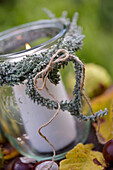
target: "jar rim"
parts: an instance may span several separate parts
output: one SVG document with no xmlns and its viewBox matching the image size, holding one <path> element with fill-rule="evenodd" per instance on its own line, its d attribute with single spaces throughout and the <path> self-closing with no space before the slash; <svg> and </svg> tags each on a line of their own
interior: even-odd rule
<svg viewBox="0 0 113 170">
<path fill-rule="evenodd" d="M 37 29 L 42 28 L 40 27 L 47 28 L 48 26 L 51 27 L 53 29 L 57 28 L 61 30 L 54 36 L 47 41 L 44 42 L 40 44 L 30 48 L 30 49 L 23 50 L 16 52 L 12 53 L 2 54 L 0 56 L 0 60 L 10 59 L 23 57 L 31 54 L 36 54 L 34 53 L 39 52 L 46 49 L 54 44 L 55 44 L 56 41 L 60 38 L 64 36 L 67 30 L 67 26 L 62 22 L 60 20 L 54 19 L 52 20 L 40 20 L 32 22 L 31 22 L 17 26 L 7 30 L 0 33 L 0 41 L 4 40 L 6 38 L 10 35 L 12 35 L 12 36 L 17 34 L 19 30 L 20 32 L 24 31 L 27 31 L 31 29 L 32 28 L 37 26 L 38 27 Z M 37 28 L 33 29 L 35 30 Z"/>
</svg>

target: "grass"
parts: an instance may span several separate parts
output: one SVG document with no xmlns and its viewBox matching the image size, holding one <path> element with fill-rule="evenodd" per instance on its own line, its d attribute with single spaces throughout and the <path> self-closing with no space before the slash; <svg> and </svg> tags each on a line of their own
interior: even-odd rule
<svg viewBox="0 0 113 170">
<path fill-rule="evenodd" d="M 85 0 L 67 0 L 63 1 L 59 0 L 52 1 L 54 0 L 34 0 L 30 1 L 26 0 L 9 0 L 11 1 L 5 0 L 6 1 L 0 0 L 0 31 L 25 23 L 41 19 L 48 19 L 47 15 L 43 12 L 42 8 L 47 8 L 53 12 L 54 13 L 59 17 L 61 15 L 62 11 L 66 10 L 68 13 L 68 18 L 72 18 L 74 12 L 77 11 L 79 12 L 79 18 L 78 23 L 82 26 L 83 30 L 83 34 L 86 36 L 84 40 L 84 45 L 82 50 L 78 52 L 77 53 L 81 60 L 86 63 L 91 62 L 96 63 L 105 67 L 111 75 L 113 78 L 113 50 L 112 45 L 113 33 L 112 29 L 113 25 L 112 23 L 113 19 L 113 2 L 109 2 L 108 0 L 106 5 L 106 0 L 91 0 L 93 1 Z"/>
</svg>

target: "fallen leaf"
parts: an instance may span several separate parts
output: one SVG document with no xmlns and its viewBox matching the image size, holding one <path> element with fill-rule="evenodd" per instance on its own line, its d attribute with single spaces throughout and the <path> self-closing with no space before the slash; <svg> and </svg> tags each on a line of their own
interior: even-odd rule
<svg viewBox="0 0 113 170">
<path fill-rule="evenodd" d="M 59 170 L 90 170 L 88 169 L 95 170 L 104 170 L 107 166 L 105 162 L 105 160 L 102 153 L 97 151 L 92 151 L 91 149 L 93 148 L 93 144 L 90 144 L 84 145 L 81 143 L 78 144 L 70 151 L 66 154 L 66 159 L 62 160 L 60 163 Z"/>
<path fill-rule="evenodd" d="M 109 140 L 113 138 L 113 113 L 112 109 L 113 103 L 113 86 L 106 91 L 106 92 L 99 96 L 95 98 L 91 101 L 91 105 L 94 113 L 98 111 L 99 110 L 106 108 L 108 109 L 108 115 L 103 117 L 104 118 L 100 118 L 100 125 L 99 132 L 98 136 L 97 136 L 100 143 L 103 144 L 107 142 Z M 97 132 L 98 125 L 97 123 L 93 123 L 94 128 L 95 126 L 95 128 Z"/>
<path fill-rule="evenodd" d="M 19 155 L 19 152 L 9 144 L 5 145 L 2 149 L 2 151 L 4 160 L 8 160 L 13 158 Z"/>
</svg>

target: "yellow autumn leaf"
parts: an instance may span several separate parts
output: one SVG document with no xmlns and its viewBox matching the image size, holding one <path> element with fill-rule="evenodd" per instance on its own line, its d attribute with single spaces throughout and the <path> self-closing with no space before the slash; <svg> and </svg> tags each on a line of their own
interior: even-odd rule
<svg viewBox="0 0 113 170">
<path fill-rule="evenodd" d="M 93 112 L 97 112 L 97 111 L 102 109 L 103 111 L 105 107 L 106 108 L 107 108 L 109 113 L 108 114 L 108 115 L 103 117 L 103 118 L 100 119 L 100 126 L 99 133 L 101 137 L 102 137 L 105 142 L 106 142 L 111 139 L 113 138 L 112 132 L 113 128 L 113 120 L 112 122 L 113 114 L 112 110 L 113 102 L 113 86 L 110 88 L 105 92 L 101 95 L 95 98 L 91 101 L 91 105 L 93 110 Z M 97 131 L 97 123 L 93 123 L 93 124 Z M 102 143 L 101 141 L 100 139 L 100 143 Z"/>
<path fill-rule="evenodd" d="M 6 147 L 3 147 L 2 150 L 4 160 L 8 160 L 16 157 L 17 156 L 19 156 L 19 153 L 16 149 L 9 145 L 7 146 L 6 144 Z"/>
<path fill-rule="evenodd" d="M 60 162 L 59 170 L 91 170 L 89 169 L 94 170 L 103 170 L 106 166 L 107 168 L 106 162 L 105 164 L 105 160 L 102 153 L 97 151 L 92 151 L 91 149 L 93 148 L 93 144 L 90 144 L 84 145 L 81 143 L 78 144 L 70 151 L 66 154 L 66 159 L 65 159 Z"/>
<path fill-rule="evenodd" d="M 19 156 L 19 152 L 15 149 L 15 150 L 8 154 L 4 156 L 4 160 L 8 160 L 16 157 L 17 156 Z"/>
</svg>

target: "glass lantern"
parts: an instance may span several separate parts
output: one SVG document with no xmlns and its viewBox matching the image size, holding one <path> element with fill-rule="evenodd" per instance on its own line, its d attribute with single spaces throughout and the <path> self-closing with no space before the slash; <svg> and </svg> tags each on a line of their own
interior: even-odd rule
<svg viewBox="0 0 113 170">
<path fill-rule="evenodd" d="M 31 157 L 39 161 L 51 159 L 53 154 L 52 149 L 49 145 L 38 133 L 38 129 L 52 117 L 56 110 L 50 110 L 35 103 L 27 96 L 25 92 L 26 86 L 26 79 L 23 84 L 16 85 L 12 86 L 8 85 L 3 85 L 3 87 L 0 87 L 0 120 L 6 136 L 11 144 L 23 155 L 27 157 Z M 56 43 L 58 39 L 64 36 L 67 30 L 66 25 L 60 22 L 52 20 L 41 20 L 16 27 L 0 33 L 0 62 L 18 62 L 28 55 L 38 54 L 46 50 Z M 42 130 L 43 134 L 49 139 L 56 149 L 56 153 L 55 160 L 58 160 L 64 158 L 66 153 L 71 149 L 79 142 L 85 142 L 88 135 L 90 124 L 89 122 L 79 121 L 67 111 L 64 112 L 60 110 L 58 115 L 47 127 Z M 47 86 L 56 97 L 60 100 L 69 100 L 62 81 L 56 86 L 47 80 Z M 45 98 L 50 98 L 45 89 L 40 92 Z M 24 44 L 29 43 L 32 47 L 28 49 L 24 49 Z M 40 84 L 42 80 L 38 83 Z"/>
</svg>

